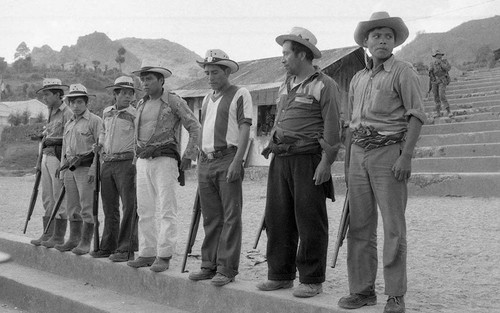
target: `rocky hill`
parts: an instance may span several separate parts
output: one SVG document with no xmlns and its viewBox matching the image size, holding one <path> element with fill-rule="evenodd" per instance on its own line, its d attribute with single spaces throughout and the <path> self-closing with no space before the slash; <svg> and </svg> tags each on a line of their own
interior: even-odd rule
<svg viewBox="0 0 500 313">
<path fill-rule="evenodd" d="M 500 48 L 500 16 L 495 16 L 490 18 L 468 21 L 444 33 L 420 33 L 415 39 L 404 46 L 396 55 L 401 58 L 413 63 L 421 61 L 425 64 L 431 63 L 432 58 L 431 54 L 433 49 L 441 49 L 446 53 L 446 57 L 454 66 L 460 66 L 466 62 L 475 61 L 477 52 L 481 47 L 488 46 L 493 50 Z"/>
<path fill-rule="evenodd" d="M 31 54 L 34 65 L 52 67 L 52 66 L 69 68 L 78 62 L 88 68 L 93 68 L 93 61 L 95 60 L 100 62 L 99 68 L 104 69 L 106 65 L 109 68 L 119 68 L 115 60 L 118 54 L 118 49 L 123 46 L 126 50 L 125 61 L 122 65 L 122 71 L 127 74 L 140 67 L 143 59 L 161 59 L 164 64 L 173 72 L 173 76 L 169 79 L 168 84 L 170 87 L 175 88 L 185 84 L 191 80 L 199 78 L 201 72 L 199 67 L 195 64 L 195 59 L 202 59 L 197 54 L 176 43 L 163 39 L 148 39 L 128 38 L 112 41 L 106 34 L 98 32 L 92 33 L 78 38 L 76 45 L 68 46 L 64 46 L 60 51 L 56 51 L 47 45 L 40 47 L 34 47 Z"/>
</svg>

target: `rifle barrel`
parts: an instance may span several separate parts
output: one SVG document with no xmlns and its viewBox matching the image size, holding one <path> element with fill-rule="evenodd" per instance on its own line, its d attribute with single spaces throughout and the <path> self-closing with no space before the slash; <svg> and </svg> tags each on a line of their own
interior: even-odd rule
<svg viewBox="0 0 500 313">
<path fill-rule="evenodd" d="M 185 251 L 183 258 L 181 269 L 181 273 L 185 273 L 186 271 L 185 269 L 188 255 L 192 252 L 192 248 L 195 242 L 198 229 L 200 220 L 201 212 L 201 208 L 199 195 L 199 191 L 197 189 L 195 200 L 193 207 L 193 211 L 189 233 Z"/>
<path fill-rule="evenodd" d="M 59 196 L 55 205 L 52 211 L 51 215 L 47 224 L 44 230 L 44 234 L 47 234 L 48 230 L 56 215 L 61 205 L 66 192 L 66 191 L 64 184 L 61 188 Z"/>
<path fill-rule="evenodd" d="M 36 168 L 35 181 L 32 193 L 25 223 L 23 230 L 23 234 L 25 234 L 27 229 L 28 223 L 30 220 L 37 200 L 39 188 L 39 186 L 41 179 L 41 166 L 43 155 L 43 139 L 39 144 L 38 154 L 37 159 Z"/>
</svg>

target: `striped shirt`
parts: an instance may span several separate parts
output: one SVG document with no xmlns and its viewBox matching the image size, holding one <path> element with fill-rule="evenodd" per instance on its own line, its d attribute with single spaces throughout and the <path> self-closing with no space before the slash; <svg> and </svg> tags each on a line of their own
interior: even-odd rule
<svg viewBox="0 0 500 313">
<path fill-rule="evenodd" d="M 222 95 L 216 99 L 213 98 L 213 93 L 206 95 L 203 101 L 202 110 L 202 121 L 201 148 L 203 152 L 208 153 L 225 149 L 231 146 L 238 147 L 239 126 L 245 123 L 252 125 L 252 99 L 248 90 L 243 88 L 232 85 L 224 91 Z"/>
</svg>

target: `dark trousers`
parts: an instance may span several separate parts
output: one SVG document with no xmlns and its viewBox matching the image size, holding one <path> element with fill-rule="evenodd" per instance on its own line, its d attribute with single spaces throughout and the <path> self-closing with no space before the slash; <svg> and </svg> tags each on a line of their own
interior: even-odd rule
<svg viewBox="0 0 500 313">
<path fill-rule="evenodd" d="M 227 171 L 233 159 L 235 154 L 231 153 L 221 158 L 211 160 L 201 159 L 198 163 L 198 175 L 200 200 L 205 236 L 201 249 L 202 253 L 202 262 L 201 267 L 216 270 L 220 273 L 228 277 L 233 277 L 238 274 L 239 263 L 240 259 L 242 235 L 242 191 L 243 169 L 240 179 L 232 182 L 226 182 Z"/>
<path fill-rule="evenodd" d="M 135 176 L 136 172 L 135 165 L 132 164 L 132 160 L 124 160 L 120 161 L 104 162 L 101 168 L 101 195 L 105 219 L 104 226 L 100 248 L 102 250 L 113 252 L 129 252 L 129 247 L 130 235 L 132 231 L 133 221 L 136 211 L 136 195 Z M 135 225 L 132 251 L 137 251 L 138 246 L 137 231 L 137 224 Z M 122 203 L 123 216 L 120 223 L 120 199 Z"/>
<path fill-rule="evenodd" d="M 307 154 L 303 155 L 283 156 L 275 156 L 270 163 L 267 190 L 267 200 L 265 214 L 265 221 L 268 240 L 267 245 L 268 279 L 273 280 L 293 280 L 296 276 L 296 270 L 298 269 L 300 282 L 309 284 L 325 282 L 325 278 L 328 238 L 328 219 L 326 209 L 326 198 L 324 184 L 316 186 L 313 180 L 315 170 L 321 159 L 320 155 Z"/>
</svg>

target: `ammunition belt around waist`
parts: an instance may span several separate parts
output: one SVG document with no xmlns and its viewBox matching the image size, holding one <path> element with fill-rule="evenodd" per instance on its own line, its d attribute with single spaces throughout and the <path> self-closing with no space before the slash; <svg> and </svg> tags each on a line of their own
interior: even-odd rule
<svg viewBox="0 0 500 313">
<path fill-rule="evenodd" d="M 353 135 L 353 144 L 363 148 L 366 152 L 374 149 L 399 143 L 404 141 L 405 139 L 406 132 L 402 132 L 394 134 L 388 135 L 383 135 L 375 131 L 367 132 L 363 130 L 354 130 Z"/>
</svg>

